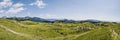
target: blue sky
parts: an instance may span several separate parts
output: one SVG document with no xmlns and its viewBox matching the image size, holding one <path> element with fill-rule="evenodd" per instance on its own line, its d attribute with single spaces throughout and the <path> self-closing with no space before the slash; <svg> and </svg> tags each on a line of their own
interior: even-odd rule
<svg viewBox="0 0 120 40">
<path fill-rule="evenodd" d="M 19 17 L 24 16 L 38 17 L 43 18 L 49 18 L 64 19 L 62 18 L 77 20 L 93 19 L 99 20 L 110 21 L 119 21 L 120 23 L 120 17 L 119 19 L 120 15 L 119 17 L 120 13 L 120 0 L 0 0 L 0 17 L 5 16 L 21 16 Z"/>
</svg>

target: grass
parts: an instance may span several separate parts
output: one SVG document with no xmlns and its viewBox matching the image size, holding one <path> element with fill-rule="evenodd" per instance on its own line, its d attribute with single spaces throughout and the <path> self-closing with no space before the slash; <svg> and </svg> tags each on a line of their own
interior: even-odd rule
<svg viewBox="0 0 120 40">
<path fill-rule="evenodd" d="M 25 37 L 19 36 L 7 31 L 4 29 L 0 28 L 0 40 L 32 40 L 30 39 Z"/>
<path fill-rule="evenodd" d="M 85 35 L 77 37 L 75 40 L 111 40 L 111 33 L 110 33 L 108 28 L 99 28 L 101 29 L 96 29 Z"/>
<path fill-rule="evenodd" d="M 119 23 L 115 24 L 116 23 L 108 23 L 110 22 L 106 23 L 101 23 L 103 22 L 97 23 L 84 22 L 82 23 L 68 23 L 62 22 L 48 23 L 38 22 L 28 21 L 30 20 L 22 21 L 10 20 L 4 19 L 0 19 L 0 25 L 2 25 L 13 30 L 17 32 L 26 34 L 36 36 L 39 38 L 40 38 L 48 40 L 113 40 L 112 35 L 111 37 L 112 33 L 110 32 L 110 28 L 114 29 L 117 34 L 118 32 L 118 37 L 117 39 L 119 40 L 120 38 L 120 34 L 119 36 L 120 32 L 120 26 L 119 28 L 120 24 Z M 33 40 L 30 38 L 22 37 L 18 35 L 12 34 L 14 33 L 9 32 L 2 28 L 0 28 L 0 40 Z M 88 32 L 90 33 L 85 33 Z"/>
</svg>

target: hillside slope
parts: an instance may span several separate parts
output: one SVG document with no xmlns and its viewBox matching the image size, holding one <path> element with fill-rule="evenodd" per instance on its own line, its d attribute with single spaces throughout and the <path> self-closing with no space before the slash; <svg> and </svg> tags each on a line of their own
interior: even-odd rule
<svg viewBox="0 0 120 40">
<path fill-rule="evenodd" d="M 51 23 L 37 22 L 33 22 L 28 20 L 24 21 L 9 20 L 7 19 L 0 19 L 0 40 L 119 40 L 120 38 L 120 34 L 119 36 L 120 32 L 120 24 L 116 23 L 102 23 L 104 22 L 96 23 L 85 22 L 81 23 L 71 23 L 59 22 Z"/>
</svg>

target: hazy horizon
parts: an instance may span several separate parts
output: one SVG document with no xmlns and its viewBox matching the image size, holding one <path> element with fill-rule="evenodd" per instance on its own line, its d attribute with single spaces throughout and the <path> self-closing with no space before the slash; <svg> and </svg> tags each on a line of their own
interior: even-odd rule
<svg viewBox="0 0 120 40">
<path fill-rule="evenodd" d="M 119 7 L 120 3 L 119 4 L 120 0 L 0 0 L 0 17 L 4 16 L 13 17 L 15 16 L 20 17 L 26 16 L 35 17 L 45 18 L 52 19 L 50 18 L 57 19 L 67 19 L 80 20 L 93 19 L 98 20 L 111 21 L 120 22 L 120 17 L 119 19 L 120 15 L 119 17 L 120 9 Z"/>
</svg>

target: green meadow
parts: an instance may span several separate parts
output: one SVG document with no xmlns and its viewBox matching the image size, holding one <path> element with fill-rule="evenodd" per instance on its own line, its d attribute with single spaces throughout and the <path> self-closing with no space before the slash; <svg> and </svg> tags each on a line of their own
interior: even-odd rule
<svg viewBox="0 0 120 40">
<path fill-rule="evenodd" d="M 106 22 L 90 23 L 92 22 L 80 22 L 82 23 L 78 22 L 75 23 L 61 22 L 48 23 L 44 22 L 34 22 L 29 20 L 19 21 L 14 20 L 2 19 L 1 17 L 0 22 L 0 40 L 120 40 L 120 23 Z"/>
</svg>

